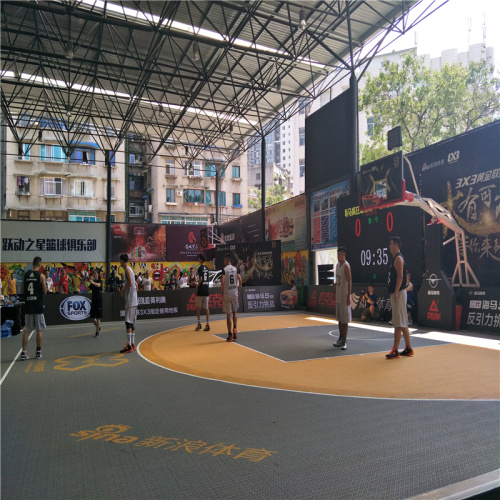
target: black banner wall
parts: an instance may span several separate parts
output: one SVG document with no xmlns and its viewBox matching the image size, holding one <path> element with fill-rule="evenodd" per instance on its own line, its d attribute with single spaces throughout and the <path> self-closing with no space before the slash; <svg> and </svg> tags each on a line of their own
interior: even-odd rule
<svg viewBox="0 0 500 500">
<path fill-rule="evenodd" d="M 231 254 L 233 264 L 238 270 L 242 278 L 243 286 L 269 286 L 281 284 L 281 240 L 264 242 L 218 245 L 216 248 L 216 269 L 224 269 L 224 255 L 228 253 Z"/>
<path fill-rule="evenodd" d="M 153 291 L 149 292 L 138 292 L 138 311 L 137 320 L 175 317 L 183 315 L 181 312 L 181 295 L 176 291 Z M 124 299 L 120 294 L 116 293 L 114 297 L 115 321 L 125 321 L 125 303 Z"/>
<path fill-rule="evenodd" d="M 480 289 L 468 290 L 464 292 L 463 299 L 461 319 L 461 328 L 466 330 L 490 332 L 500 336 L 500 292 L 499 288 L 482 288 Z"/>
<path fill-rule="evenodd" d="M 428 147 L 408 155 L 416 175 L 420 177 L 421 195 L 433 199 L 448 209 L 465 232 L 468 262 L 480 283 L 481 287 L 493 287 L 499 285 L 500 266 L 500 121 L 491 124 Z M 456 262 L 455 244 L 448 244 L 445 248 L 443 271 L 452 278 Z M 451 231 L 445 230 L 444 241 L 453 236 Z"/>
<path fill-rule="evenodd" d="M 192 316 L 196 315 L 196 289 L 189 288 L 185 288 L 177 291 L 172 291 L 170 292 L 176 294 L 180 297 L 181 305 L 180 309 L 182 316 Z M 209 303 L 209 308 L 210 314 L 223 314 L 223 300 L 220 287 L 210 288 Z M 204 321 L 205 315 L 204 308 L 201 311 L 201 320 Z"/>
</svg>

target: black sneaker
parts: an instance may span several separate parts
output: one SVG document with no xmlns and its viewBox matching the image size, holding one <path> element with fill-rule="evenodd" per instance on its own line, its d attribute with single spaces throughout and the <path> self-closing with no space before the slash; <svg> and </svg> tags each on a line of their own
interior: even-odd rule
<svg viewBox="0 0 500 500">
<path fill-rule="evenodd" d="M 28 360 L 29 358 L 29 357 L 26 352 L 22 352 L 20 356 L 20 360 Z"/>
<path fill-rule="evenodd" d="M 36 357 L 37 359 L 41 359 L 42 357 L 41 350 L 37 350 L 36 353 Z"/>
<path fill-rule="evenodd" d="M 99 338 L 100 333 L 101 332 L 97 331 L 95 333 L 95 338 Z"/>
<path fill-rule="evenodd" d="M 343 343 L 343 339 L 342 337 L 338 337 L 340 338 L 334 343 L 333 344 L 334 347 L 342 347 Z"/>
<path fill-rule="evenodd" d="M 207 323 L 204 329 L 204 331 L 210 331 L 210 327 L 208 323 Z M 200 327 L 201 329 L 201 326 Z"/>
<path fill-rule="evenodd" d="M 120 353 L 128 353 L 133 351 L 135 346 L 128 344 L 124 347 L 124 348 L 120 350 Z"/>
<path fill-rule="evenodd" d="M 388 354 L 386 354 L 386 359 L 396 359 L 400 357 L 398 350 L 393 347 L 390 353 Z"/>
<path fill-rule="evenodd" d="M 233 341 L 232 334 L 230 333 L 228 333 L 228 336 L 226 340 L 227 342 L 231 342 Z"/>
<path fill-rule="evenodd" d="M 199 323 L 195 329 L 195 331 L 198 331 L 202 329 L 202 327 L 200 323 Z"/>
<path fill-rule="evenodd" d="M 406 346 L 404 350 L 399 353 L 401 357 L 402 356 L 411 357 L 414 355 L 413 349 L 409 348 Z"/>
</svg>

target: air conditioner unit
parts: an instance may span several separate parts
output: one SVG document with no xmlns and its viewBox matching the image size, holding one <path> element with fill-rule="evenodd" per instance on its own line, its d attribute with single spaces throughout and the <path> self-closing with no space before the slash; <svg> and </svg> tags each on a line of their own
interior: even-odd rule
<svg viewBox="0 0 500 500">
<path fill-rule="evenodd" d="M 178 190 L 177 192 L 177 196 L 182 196 L 183 192 L 182 194 L 182 191 Z"/>
<path fill-rule="evenodd" d="M 153 207 L 154 206 L 150 205 L 148 207 L 148 212 L 152 212 L 153 211 Z"/>
</svg>

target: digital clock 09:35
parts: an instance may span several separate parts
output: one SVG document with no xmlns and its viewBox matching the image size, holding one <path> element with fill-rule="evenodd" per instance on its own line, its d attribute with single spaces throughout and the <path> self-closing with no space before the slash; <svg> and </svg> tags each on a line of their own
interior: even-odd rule
<svg viewBox="0 0 500 500">
<path fill-rule="evenodd" d="M 389 252 L 388 248 L 378 248 L 373 251 L 369 249 L 361 250 L 361 265 L 364 266 L 379 265 L 379 266 L 383 265 L 387 265 L 389 261 Z"/>
</svg>

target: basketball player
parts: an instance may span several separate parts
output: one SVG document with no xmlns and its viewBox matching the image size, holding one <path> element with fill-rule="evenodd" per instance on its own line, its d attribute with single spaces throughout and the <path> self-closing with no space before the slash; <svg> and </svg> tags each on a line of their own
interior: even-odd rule
<svg viewBox="0 0 500 500">
<path fill-rule="evenodd" d="M 414 353 L 411 346 L 410 337 L 408 326 L 407 303 L 406 284 L 405 276 L 407 271 L 404 257 L 400 251 L 401 247 L 401 239 L 396 236 L 390 239 L 389 251 L 394 258 L 389 271 L 388 282 L 388 291 L 391 300 L 392 314 L 392 319 L 394 327 L 394 344 L 390 353 L 385 355 L 387 359 L 398 359 L 400 355 L 412 357 Z M 398 349 L 402 334 L 406 342 L 406 348 L 399 354 Z"/>
<path fill-rule="evenodd" d="M 120 293 L 125 297 L 125 321 L 127 336 L 127 345 L 119 353 L 129 353 L 135 350 L 135 324 L 137 316 L 138 299 L 137 294 L 137 288 L 133 270 L 128 264 L 129 259 L 127 254 L 121 254 L 120 259 L 121 267 L 125 268 L 125 283 Z"/>
<path fill-rule="evenodd" d="M 201 309 L 204 308 L 206 315 L 206 325 L 203 331 L 210 331 L 209 320 L 209 274 L 207 266 L 204 264 L 205 260 L 205 255 L 201 252 L 198 256 L 198 258 L 200 265 L 198 271 L 198 275 L 196 305 L 196 309 L 198 324 L 195 330 L 201 330 Z"/>
<path fill-rule="evenodd" d="M 225 266 L 222 272 L 221 285 L 223 296 L 223 309 L 226 314 L 227 320 L 228 333 L 227 342 L 231 342 L 237 339 L 237 312 L 239 303 L 238 299 L 241 292 L 242 283 L 242 279 L 236 268 L 231 264 L 231 255 L 227 253 L 224 257 L 224 264 Z M 232 313 L 233 325 L 231 321 L 231 315 Z"/>
<path fill-rule="evenodd" d="M 42 342 L 42 332 L 46 327 L 43 311 L 43 295 L 47 294 L 45 275 L 40 272 L 41 262 L 41 258 L 37 256 L 33 260 L 32 269 L 25 273 L 23 281 L 23 289 L 25 304 L 25 322 L 24 331 L 22 339 L 22 350 L 20 359 L 25 360 L 29 359 L 26 351 L 30 333 L 36 329 L 37 333 L 36 338 L 37 345 L 36 354 L 36 358 L 42 358 L 41 350 Z"/>
<path fill-rule="evenodd" d="M 348 329 L 348 324 L 352 319 L 351 307 L 350 302 L 352 285 L 352 281 L 350 265 L 346 260 L 346 247 L 340 246 L 337 251 L 338 261 L 335 268 L 336 302 L 336 318 L 339 324 L 339 329 L 340 335 L 338 341 L 332 345 L 335 347 L 339 347 L 343 350 L 347 350 L 347 345 L 346 341 Z"/>
</svg>

